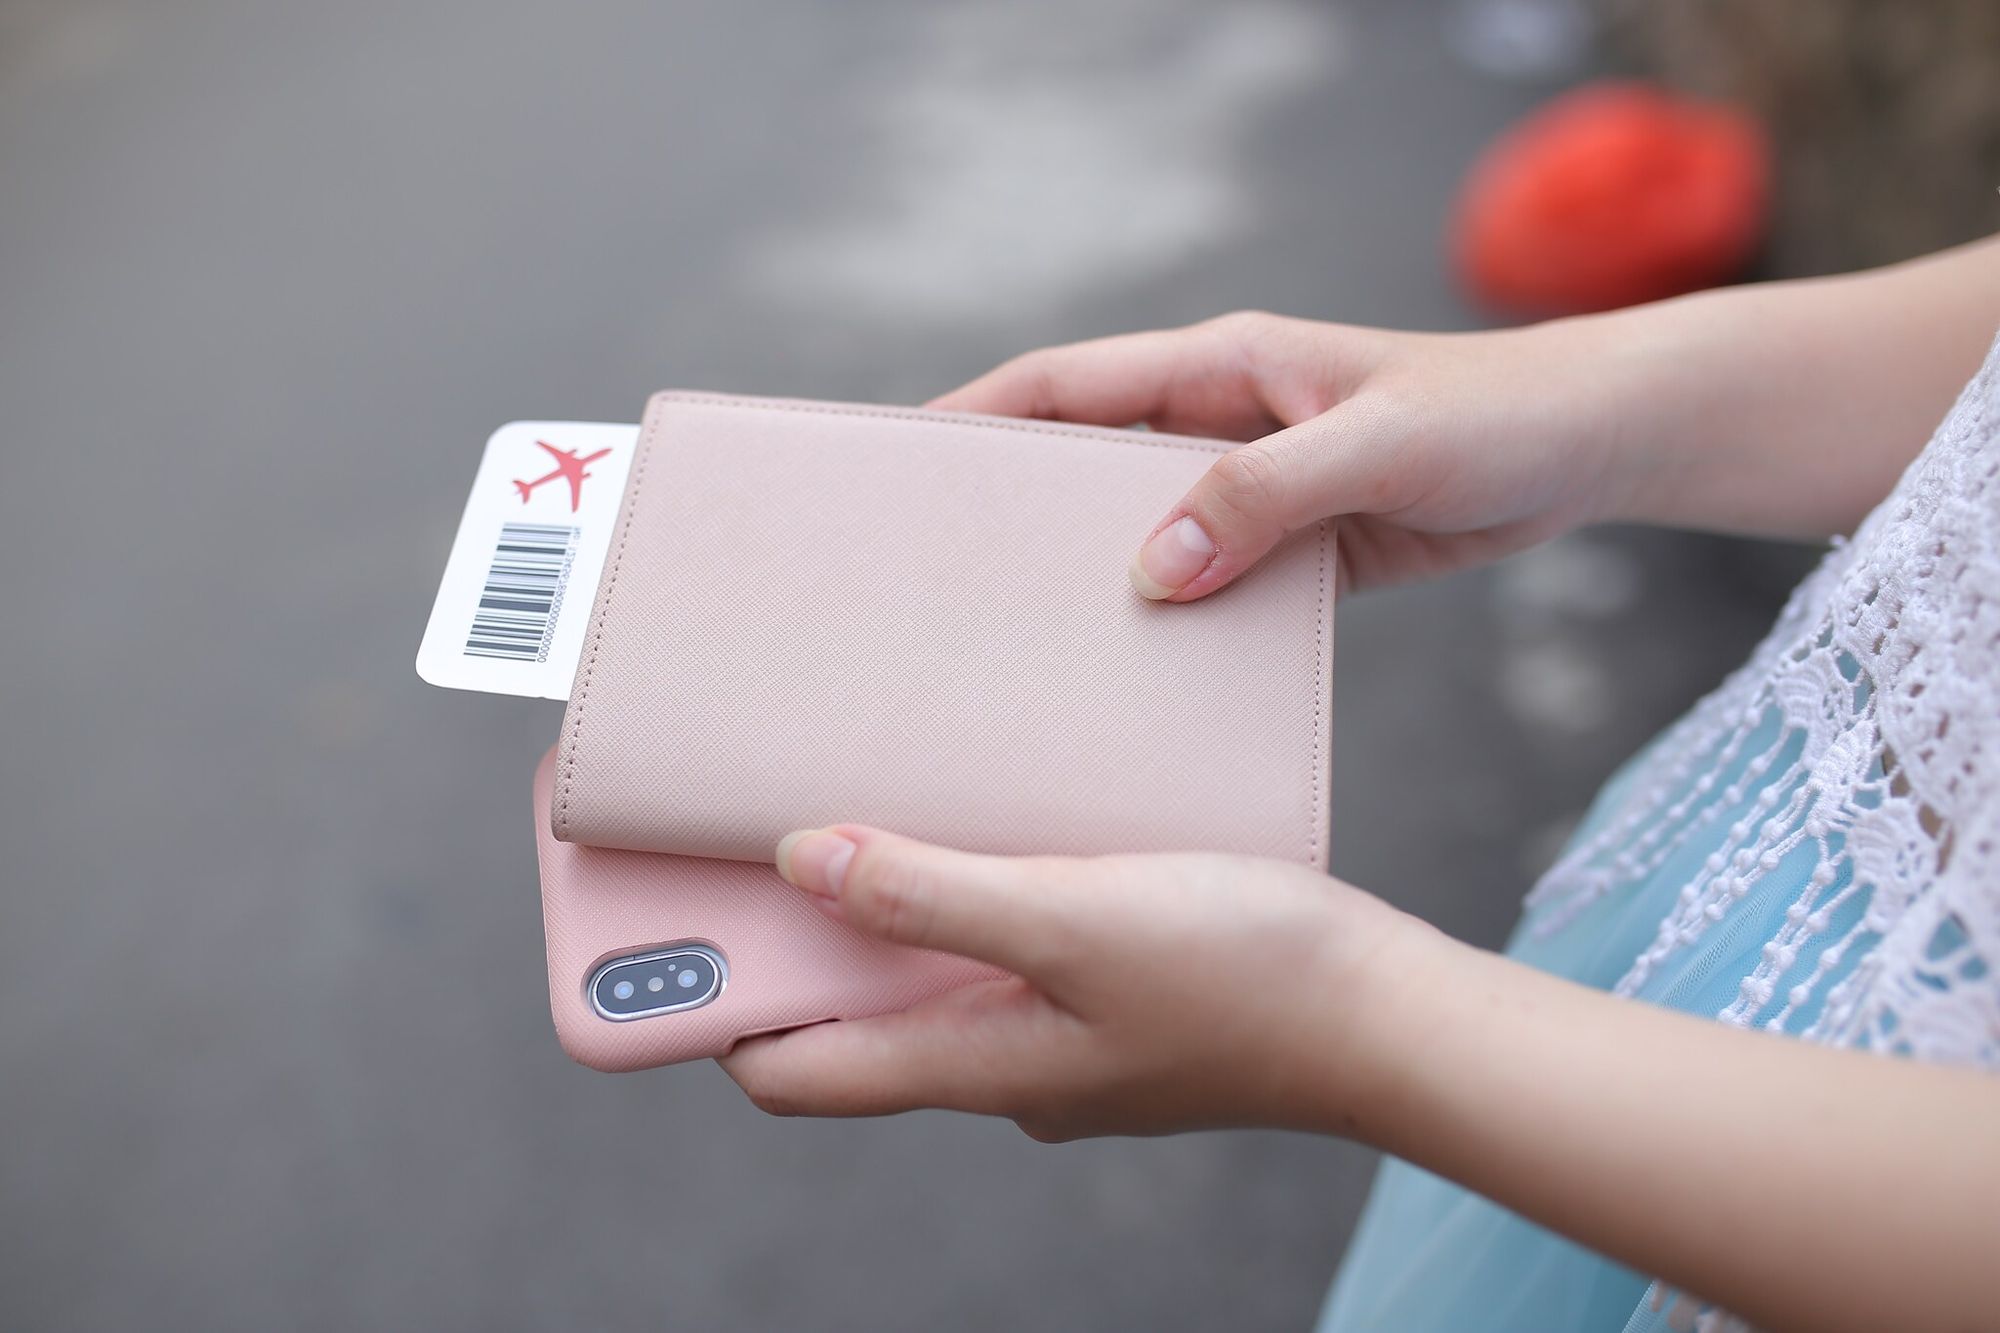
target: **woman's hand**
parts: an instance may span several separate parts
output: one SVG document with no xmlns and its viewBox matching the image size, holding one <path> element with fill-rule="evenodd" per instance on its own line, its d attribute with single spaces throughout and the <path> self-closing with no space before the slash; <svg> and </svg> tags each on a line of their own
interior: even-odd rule
<svg viewBox="0 0 2000 1333">
<path fill-rule="evenodd" d="M 1410 1160 L 1623 1262 L 1771 1328 L 1985 1328 L 2000 1302 L 2000 1269 L 1993 1264 L 1993 1203 L 2000 1193 L 2000 1078 L 1744 1031 L 1586 989 L 1449 940 L 1369 895 L 1296 865 L 1207 853 L 1067 859 L 986 857 L 941 849 L 846 824 L 787 838 L 779 869 L 843 922 L 889 940 L 974 956 L 1013 973 L 880 1018 L 830 1023 L 744 1042 L 722 1064 L 763 1109 L 794 1115 L 872 1115 L 936 1106 L 1007 1116 L 1039 1140 L 1251 1124 L 1340 1133 Z"/>
<path fill-rule="evenodd" d="M 1629 521 L 1771 536 L 1817 538 L 1849 529 L 1884 496 L 1979 362 L 2000 317 L 2000 236 L 1923 259 L 1855 275 L 1725 289 L 1616 312 L 1485 334 L 1400 333 L 1246 312 L 1179 329 L 1113 337 L 1031 352 L 934 401 L 942 409 L 1159 429 L 1242 441 L 1139 541 L 1132 580 L 1148 598 L 1193 601 L 1237 579 L 1290 531 L 1335 517 L 1343 587 L 1361 588 L 1414 580 L 1494 559 L 1594 521 Z"/>
<path fill-rule="evenodd" d="M 1377 899 L 1301 866 L 1227 855 L 1181 854 L 1070 859 L 992 857 L 949 851 L 867 828 L 840 826 L 791 836 L 778 854 L 779 870 L 836 917 L 874 936 L 985 960 L 1016 975 L 947 994 L 899 1014 L 828 1024 L 746 1041 L 721 1063 L 760 1107 L 789 1115 L 876 1115 L 923 1107 L 952 1108 L 1010 1117 L 1032 1136 L 1049 1141 L 1106 1133 L 1159 1133 L 1206 1126 L 1257 1124 L 1353 1133 L 1383 1063 L 1373 1020 L 1441 949 L 1464 950 Z"/>
<path fill-rule="evenodd" d="M 1121 336 L 1031 352 L 934 401 L 935 408 L 1114 425 L 1143 422 L 1162 430 L 1249 442 L 1223 457 L 1144 539 L 1133 565 L 1133 583 L 1148 597 L 1187 602 L 1227 585 L 1263 557 L 1287 532 L 1336 516 L 1342 585 L 1366 588 L 1422 578 L 1492 559 L 1621 511 L 1636 465 L 1625 451 L 1617 404 L 1626 399 L 1615 350 L 1572 323 L 1477 335 L 1398 333 L 1245 312 L 1180 329 Z"/>
</svg>

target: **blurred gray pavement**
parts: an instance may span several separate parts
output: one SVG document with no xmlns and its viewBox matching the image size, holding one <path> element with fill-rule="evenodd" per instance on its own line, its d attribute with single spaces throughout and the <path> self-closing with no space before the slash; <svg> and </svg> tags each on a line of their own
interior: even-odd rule
<svg viewBox="0 0 2000 1333">
<path fill-rule="evenodd" d="M 548 1023 L 527 791 L 559 707 L 429 689 L 410 664 L 480 442 L 512 417 L 630 420 L 659 386 L 912 402 L 1031 345 L 1248 307 L 1417 327 L 1471 326 L 1439 265 L 1442 210 L 1476 146 L 1547 88 L 1490 81 L 1454 63 L 1432 5 L 1241 3 L 290 4 L 0 0 L 0 1167 L 0 1329 L 1300 1329 L 1314 1313 L 1374 1164 L 1361 1148 L 1266 1132 L 1040 1147 L 1005 1125 L 934 1113 L 869 1123 L 780 1122 L 757 1115 L 711 1065 L 608 1078 L 568 1064 Z M 1802 557 L 1712 540 L 1592 533 L 1494 571 L 1352 602 L 1339 613 L 1334 869 L 1484 944 L 1502 939 L 1524 889 L 1615 761 L 1719 677 L 1761 629 Z"/>
</svg>

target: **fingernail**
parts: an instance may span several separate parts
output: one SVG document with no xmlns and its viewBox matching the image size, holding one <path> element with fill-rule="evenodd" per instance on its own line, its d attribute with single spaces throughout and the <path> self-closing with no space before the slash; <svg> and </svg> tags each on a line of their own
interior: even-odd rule
<svg viewBox="0 0 2000 1333">
<path fill-rule="evenodd" d="M 1141 549 L 1131 568 L 1130 574 L 1133 585 L 1142 596 L 1155 600 L 1165 598 L 1179 591 L 1205 569 L 1215 554 L 1214 543 L 1192 515 L 1185 515 L 1153 536 Z"/>
<path fill-rule="evenodd" d="M 775 856 L 776 867 L 783 878 L 797 887 L 829 898 L 837 897 L 857 846 L 838 834 L 816 829 L 795 831 L 780 841 Z"/>
</svg>

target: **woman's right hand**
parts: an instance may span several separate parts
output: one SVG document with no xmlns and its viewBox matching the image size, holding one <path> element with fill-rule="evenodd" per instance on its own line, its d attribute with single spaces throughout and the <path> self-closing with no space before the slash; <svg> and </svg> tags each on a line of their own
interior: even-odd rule
<svg viewBox="0 0 2000 1333">
<path fill-rule="evenodd" d="M 1632 363 L 1591 333 L 1587 320 L 1477 335 L 1400 333 L 1244 311 L 1180 329 L 1112 337 L 1030 352 L 931 403 L 938 409 L 1115 425 L 1143 422 L 1159 430 L 1245 441 L 1216 464 L 1143 538 L 1132 568 L 1133 583 L 1149 598 L 1195 600 L 1238 578 L 1292 530 L 1336 517 L 1342 587 L 1362 588 L 1415 580 L 1494 559 L 1590 522 L 1618 515 L 1639 462 L 1627 456 L 1617 365 Z"/>
</svg>

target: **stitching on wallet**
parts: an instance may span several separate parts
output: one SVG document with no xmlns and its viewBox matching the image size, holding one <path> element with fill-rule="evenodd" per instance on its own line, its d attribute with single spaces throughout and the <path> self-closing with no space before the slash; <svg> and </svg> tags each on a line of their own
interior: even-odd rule
<svg viewBox="0 0 2000 1333">
<path fill-rule="evenodd" d="M 1314 620 L 1315 636 L 1314 711 L 1312 769 L 1311 825 L 1308 849 L 1309 863 L 1316 866 L 1320 859 L 1321 838 L 1325 835 L 1328 816 L 1322 807 L 1321 776 L 1325 763 L 1325 718 L 1327 683 L 1325 660 L 1326 607 L 1328 576 L 1328 551 L 1330 543 L 1330 520 L 1322 520 L 1319 525 L 1318 603 Z"/>
<path fill-rule="evenodd" d="M 571 798 L 584 712 L 624 556 L 646 469 L 659 428 L 659 417 L 655 413 L 649 424 L 635 460 L 633 476 L 618 529 L 618 545 L 593 626 L 590 655 L 574 701 L 568 748 L 564 766 L 562 799 L 558 815 L 559 827 L 564 834 L 569 832 Z"/>
<path fill-rule="evenodd" d="M 1220 455 L 1228 450 L 1196 442 L 1147 437 L 1140 433 L 1002 420 L 970 422 L 954 414 L 913 409 L 850 407 L 670 391 L 655 396 L 655 403 L 673 402 L 741 409 L 938 422 L 1067 438 L 1185 450 Z M 565 835 L 569 829 L 569 815 L 583 715 L 647 465 L 659 430 L 662 412 L 651 408 L 618 532 L 618 545 L 592 631 L 591 651 L 572 706 L 573 710 L 558 821 Z M 1323 519 L 1319 525 L 1318 597 L 1315 618 L 1315 657 L 1308 864 L 1318 865 L 1325 820 L 1322 816 L 1322 778 L 1326 700 L 1325 625 L 1330 524 Z"/>
</svg>

